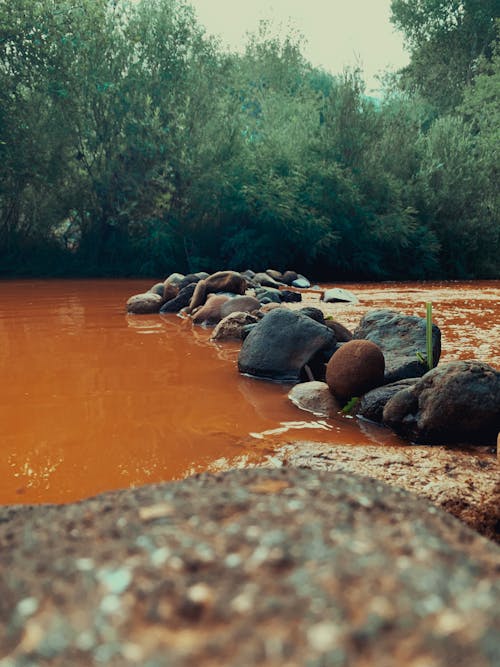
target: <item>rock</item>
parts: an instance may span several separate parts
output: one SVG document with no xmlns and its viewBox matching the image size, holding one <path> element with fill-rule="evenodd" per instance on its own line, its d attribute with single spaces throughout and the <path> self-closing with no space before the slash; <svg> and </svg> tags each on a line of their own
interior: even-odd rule
<svg viewBox="0 0 500 667">
<path fill-rule="evenodd" d="M 232 339 L 243 340 L 244 336 L 242 329 L 247 326 L 258 322 L 258 318 L 255 316 L 247 312 L 232 312 L 226 316 L 217 324 L 211 337 L 211 340 L 218 341 Z"/>
<path fill-rule="evenodd" d="M 385 445 L 348 445 L 300 441 L 273 449 L 273 453 L 266 466 L 273 467 L 289 466 L 350 474 L 362 475 L 408 491 L 435 504 L 487 538 L 500 543 L 500 488 L 498 463 L 490 456 L 472 454 L 442 447 L 392 447 Z M 368 424 L 379 431 L 389 432 L 376 424 Z"/>
<path fill-rule="evenodd" d="M 201 282 L 199 281 L 203 279 L 199 275 L 194 273 L 190 273 L 185 276 L 178 284 L 179 290 L 181 290 L 191 284 Z"/>
<path fill-rule="evenodd" d="M 368 391 L 382 384 L 384 380 L 384 355 L 378 346 L 370 341 L 364 340 L 353 340 L 343 344 L 333 355 L 328 363 L 326 371 L 326 381 L 332 393 L 341 401 L 346 401 L 354 397 L 359 397 Z"/>
<path fill-rule="evenodd" d="M 413 441 L 426 444 L 451 444 L 455 443 L 484 444 L 494 444 L 500 427 L 500 372 L 480 361 L 454 361 L 438 367 L 428 372 L 413 386 L 397 393 L 387 403 L 383 412 L 384 423 L 403 436 Z"/>
<path fill-rule="evenodd" d="M 219 323 L 223 317 L 222 312 L 222 306 L 231 300 L 228 296 L 216 294 L 211 294 L 208 298 L 205 304 L 196 310 L 193 314 L 192 319 L 194 324 L 213 325 Z"/>
<path fill-rule="evenodd" d="M 282 284 L 282 276 L 281 272 L 273 269 L 268 269 L 264 272 L 277 282 Z"/>
<path fill-rule="evenodd" d="M 160 295 L 153 292 L 148 292 L 135 295 L 129 298 L 126 304 L 127 312 L 133 314 L 145 314 L 158 313 L 163 303 L 163 299 Z"/>
<path fill-rule="evenodd" d="M 250 333 L 257 325 L 257 323 L 252 323 L 242 327 L 241 332 L 241 336 L 242 340 L 245 340 Z"/>
<path fill-rule="evenodd" d="M 192 283 L 179 291 L 178 295 L 174 298 L 166 302 L 160 309 L 160 313 L 177 313 L 184 308 L 189 304 L 196 287 L 196 283 Z"/>
<path fill-rule="evenodd" d="M 165 279 L 164 284 L 166 285 L 170 285 L 170 284 L 174 285 L 178 287 L 181 282 L 185 277 L 183 274 L 177 273 L 172 273 Z"/>
<path fill-rule="evenodd" d="M 300 308 L 297 312 L 307 316 L 320 323 L 325 325 L 325 319 L 322 311 L 316 307 L 306 306 L 307 307 Z"/>
<path fill-rule="evenodd" d="M 277 308 L 283 308 L 286 306 L 282 306 L 280 303 L 274 302 L 269 302 L 262 304 L 260 307 L 259 312 L 263 315 Z"/>
<path fill-rule="evenodd" d="M 191 313 L 197 308 L 205 303 L 209 294 L 224 292 L 228 292 L 243 295 L 247 287 L 247 280 L 240 273 L 233 271 L 219 271 L 198 282 L 186 312 Z"/>
<path fill-rule="evenodd" d="M 92 665 L 162 667 L 296 665 L 343 665 L 491 667 L 500 663 L 500 648 L 495 630 L 500 622 L 498 566 L 500 550 L 448 514 L 402 490 L 357 475 L 285 468 L 278 470 L 239 470 L 217 475 L 202 475 L 178 482 L 109 493 L 79 503 L 56 506 L 0 508 L 0 653 L 6 665 L 53 665 L 81 667 Z"/>
<path fill-rule="evenodd" d="M 178 295 L 179 291 L 179 287 L 173 284 L 165 284 L 164 282 L 163 287 L 163 298 L 164 302 L 169 301 L 173 299 Z"/>
<path fill-rule="evenodd" d="M 369 391 L 362 396 L 360 401 L 356 407 L 356 414 L 366 419 L 376 422 L 382 422 L 383 416 L 383 409 L 390 398 L 403 389 L 413 386 L 417 382 L 418 378 L 408 378 L 390 384 L 378 387 Z"/>
<path fill-rule="evenodd" d="M 281 294 L 279 289 L 271 288 L 263 288 L 261 287 L 256 289 L 255 294 L 257 299 L 262 303 L 268 303 L 272 302 L 277 303 L 281 303 Z"/>
<path fill-rule="evenodd" d="M 295 279 L 296 281 L 298 277 L 298 274 L 294 271 L 288 270 L 286 271 L 285 271 L 282 277 L 282 282 L 290 287 Z"/>
<path fill-rule="evenodd" d="M 254 271 L 250 269 L 248 269 L 244 271 L 240 274 L 249 280 L 253 280 L 255 276 L 256 275 Z"/>
<path fill-rule="evenodd" d="M 328 386 L 325 382 L 317 381 L 310 381 L 297 384 L 292 388 L 288 394 L 290 401 L 299 408 L 306 411 L 311 412 L 318 416 L 327 417 L 331 417 L 341 411 L 341 406 L 329 390 Z"/>
<path fill-rule="evenodd" d="M 250 313 L 259 310 L 261 305 L 258 299 L 251 296 L 244 295 L 240 296 L 236 296 L 222 305 L 221 310 L 221 316 L 224 318 L 231 313 L 236 312 L 245 312 Z"/>
<path fill-rule="evenodd" d="M 344 302 L 352 303 L 356 304 L 360 302 L 357 297 L 351 292 L 342 288 L 332 288 L 324 291 L 322 299 L 325 303 Z"/>
<path fill-rule="evenodd" d="M 334 333 L 338 342 L 347 342 L 351 340 L 353 336 L 352 332 L 340 323 L 334 320 L 326 317 L 324 322 L 327 327 L 331 328 Z"/>
<path fill-rule="evenodd" d="M 268 287 L 276 289 L 279 289 L 280 283 L 266 273 L 260 272 L 254 275 L 253 280 L 257 283 L 264 287 Z"/>
<path fill-rule="evenodd" d="M 311 286 L 310 281 L 302 275 L 298 273 L 298 277 L 294 280 L 293 280 L 291 284 L 293 287 L 300 288 L 310 288 Z"/>
<path fill-rule="evenodd" d="M 157 294 L 163 298 L 164 298 L 164 283 L 160 282 L 155 284 L 147 291 L 149 292 Z"/>
<path fill-rule="evenodd" d="M 290 290 L 280 290 L 280 296 L 282 302 L 291 302 L 289 303 L 298 302 L 302 302 L 302 293 Z"/>
<path fill-rule="evenodd" d="M 370 312 L 364 316 L 354 333 L 354 339 L 366 339 L 372 341 L 380 347 L 384 355 L 385 361 L 385 383 L 391 383 L 404 378 L 420 377 L 426 373 L 428 367 L 418 359 L 417 352 L 425 356 L 426 346 L 426 320 L 420 317 L 404 315 L 394 311 L 384 309 Z M 438 363 L 441 351 L 441 332 L 437 326 L 433 324 L 432 331 L 434 367 Z"/>
<path fill-rule="evenodd" d="M 261 378 L 269 379 L 280 382 L 297 382 L 300 378 L 301 370 L 318 351 L 336 344 L 334 335 L 328 328 L 306 316 L 285 308 L 277 308 L 268 313 L 256 326 L 245 339 L 238 360 L 238 365 L 240 372 Z"/>
</svg>

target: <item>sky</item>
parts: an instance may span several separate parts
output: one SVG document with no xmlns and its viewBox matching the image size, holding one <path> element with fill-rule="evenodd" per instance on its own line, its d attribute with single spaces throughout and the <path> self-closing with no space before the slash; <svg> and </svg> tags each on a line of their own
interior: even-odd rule
<svg viewBox="0 0 500 667">
<path fill-rule="evenodd" d="M 276 27 L 290 25 L 304 35 L 306 42 L 303 53 L 314 66 L 320 66 L 334 74 L 340 73 L 345 66 L 360 66 L 364 72 L 368 91 L 372 91 L 378 87 L 375 75 L 386 68 L 398 69 L 408 63 L 408 57 L 403 50 L 402 36 L 395 31 L 389 20 L 390 12 L 390 0 L 189 0 L 195 9 L 201 24 L 205 26 L 208 33 L 218 35 L 231 50 L 241 50 L 246 42 L 245 33 L 257 31 L 260 20 L 269 18 Z"/>
</svg>

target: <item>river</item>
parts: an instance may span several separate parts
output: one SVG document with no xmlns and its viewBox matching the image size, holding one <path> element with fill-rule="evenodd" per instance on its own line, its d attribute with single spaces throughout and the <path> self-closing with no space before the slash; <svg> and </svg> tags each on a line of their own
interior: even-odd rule
<svg viewBox="0 0 500 667">
<path fill-rule="evenodd" d="M 289 387 L 255 380 L 239 375 L 236 366 L 239 346 L 235 343 L 215 344 L 209 341 L 210 331 L 177 316 L 126 316 L 124 306 L 128 297 L 149 288 L 148 280 L 56 281 L 0 281 L 0 422 L 1 426 L 0 503 L 68 502 L 108 490 L 185 477 L 191 473 L 264 460 L 277 444 L 303 439 L 356 445 L 377 442 L 399 447 L 405 444 L 388 430 L 342 416 L 332 420 L 320 420 L 292 406 L 286 397 Z M 442 361 L 476 358 L 500 368 L 500 281 L 419 283 L 336 284 L 357 294 L 360 305 L 333 304 L 326 309 L 351 330 L 367 310 L 385 307 L 425 317 L 425 301 L 433 301 L 434 321 L 442 329 Z M 314 306 L 314 295 L 307 297 Z"/>
</svg>

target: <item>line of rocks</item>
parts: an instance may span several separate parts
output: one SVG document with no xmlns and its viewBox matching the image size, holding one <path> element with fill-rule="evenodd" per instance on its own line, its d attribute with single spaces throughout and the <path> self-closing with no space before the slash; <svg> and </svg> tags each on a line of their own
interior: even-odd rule
<svg viewBox="0 0 500 667">
<path fill-rule="evenodd" d="M 284 307 L 287 302 L 296 302 L 302 299 L 301 289 L 310 289 L 310 281 L 292 271 L 280 272 L 269 269 L 265 273 L 221 271 L 211 275 L 201 273 L 184 276 L 176 272 L 144 294 L 132 296 L 127 303 L 128 313 L 177 313 L 191 315 L 194 324 L 215 326 L 212 340 L 242 339 L 238 363 L 239 372 L 261 379 L 287 383 L 324 382 L 295 388 L 290 396 L 296 405 L 324 415 L 323 402 L 327 403 L 329 416 L 338 412 L 355 399 L 354 415 L 384 424 L 409 441 L 426 444 L 462 443 L 494 446 L 500 428 L 500 373 L 486 363 L 473 360 L 452 362 L 438 366 L 441 352 L 441 332 L 436 325 L 432 326 L 432 368 L 430 372 L 422 352 L 426 349 L 426 322 L 424 318 L 410 316 L 386 309 L 371 311 L 364 316 L 353 333 L 331 318 L 325 318 L 321 308 L 309 307 L 294 310 Z M 315 286 L 322 302 L 357 301 L 354 294 L 339 288 L 324 291 Z"/>
</svg>

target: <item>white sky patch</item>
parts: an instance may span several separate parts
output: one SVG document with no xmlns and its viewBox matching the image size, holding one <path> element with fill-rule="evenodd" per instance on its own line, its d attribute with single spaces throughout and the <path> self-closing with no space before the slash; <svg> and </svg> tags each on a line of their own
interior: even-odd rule
<svg viewBox="0 0 500 667">
<path fill-rule="evenodd" d="M 390 0 L 189 0 L 195 9 L 200 22 L 210 34 L 219 36 L 225 46 L 235 51 L 243 51 L 246 41 L 246 33 L 257 32 L 260 20 L 270 20 L 277 31 L 288 25 L 302 33 L 306 41 L 303 51 L 308 60 L 315 66 L 320 66 L 334 74 L 340 73 L 345 67 L 360 66 L 364 73 L 368 91 L 378 88 L 375 75 L 386 69 L 398 69 L 408 63 L 408 56 L 403 50 L 403 39 L 390 22 Z"/>
</svg>

